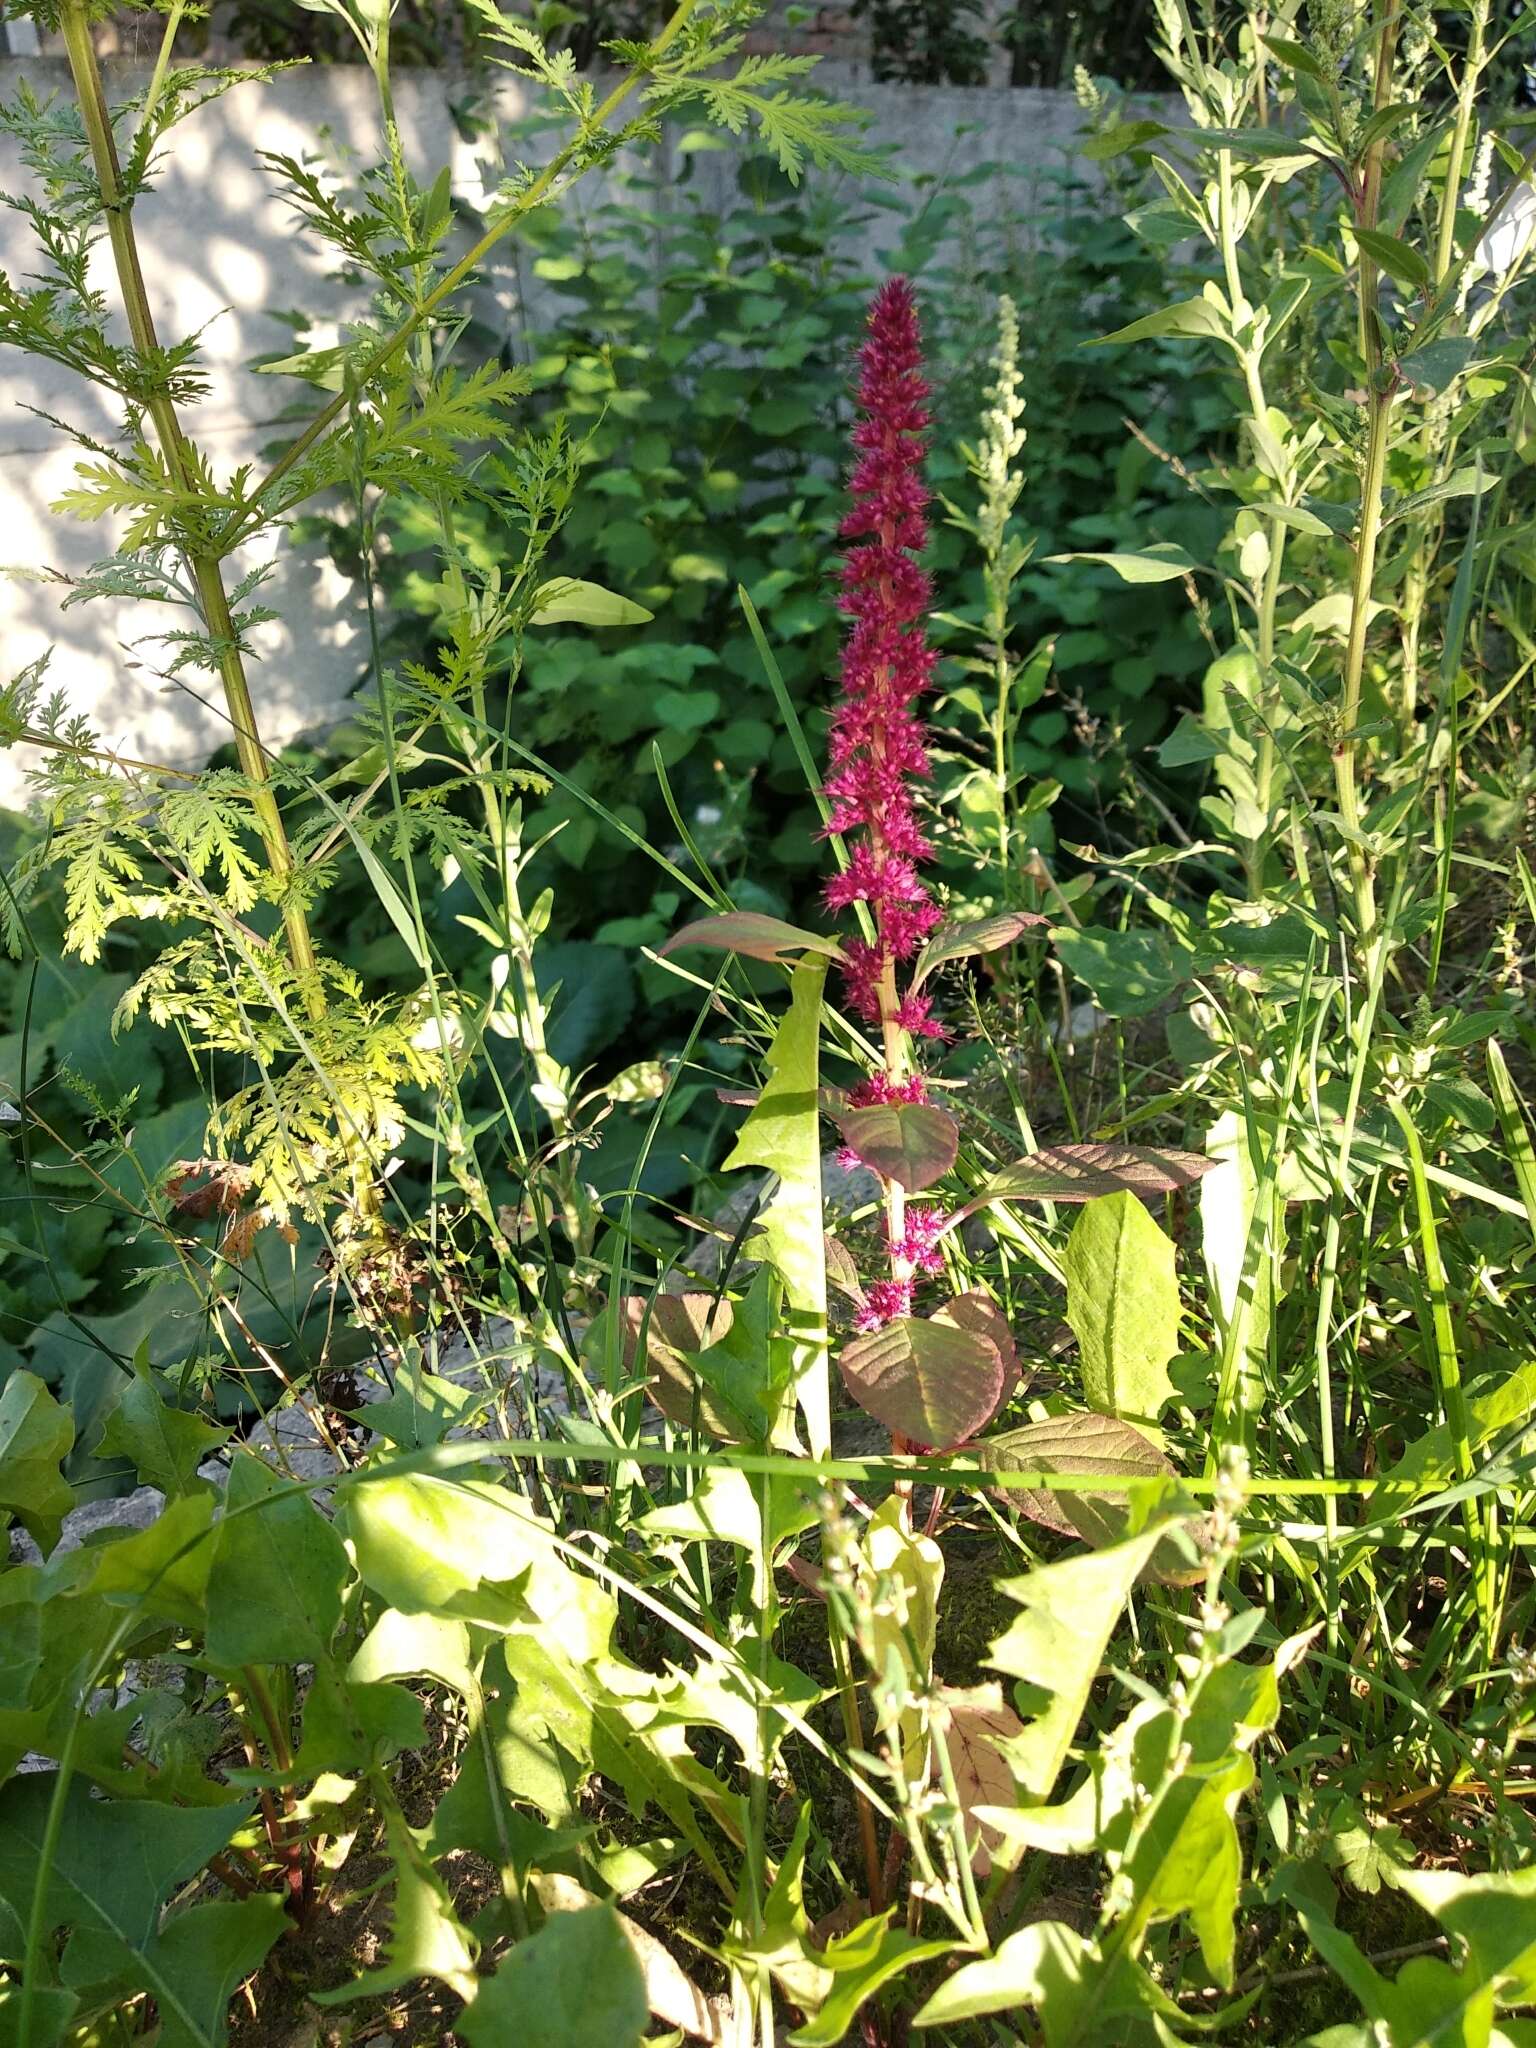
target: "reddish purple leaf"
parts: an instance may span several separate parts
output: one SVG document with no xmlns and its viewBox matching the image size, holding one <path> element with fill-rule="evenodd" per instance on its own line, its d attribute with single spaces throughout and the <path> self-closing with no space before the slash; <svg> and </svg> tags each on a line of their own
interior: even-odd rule
<svg viewBox="0 0 1536 2048">
<path fill-rule="evenodd" d="M 993 1177 L 980 1195 L 958 1213 L 957 1222 L 998 1200 L 1032 1200 L 1081 1204 L 1106 1194 L 1128 1191 L 1145 1199 L 1191 1186 L 1216 1165 L 1213 1159 L 1192 1153 L 1110 1143 L 1087 1143 L 1050 1146 L 1018 1161 Z"/>
<path fill-rule="evenodd" d="M 865 1166 L 911 1193 L 926 1189 L 953 1167 L 958 1149 L 958 1127 L 947 1111 L 928 1103 L 884 1103 L 840 1111 L 836 1119 L 845 1142 Z"/>
<path fill-rule="evenodd" d="M 953 1299 L 936 1312 L 932 1320 L 970 1331 L 992 1342 L 998 1350 L 1004 1369 L 1004 1394 L 1011 1389 L 1019 1374 L 1017 1351 L 1009 1321 L 999 1305 L 986 1291 L 973 1290 Z"/>
<path fill-rule="evenodd" d="M 1017 911 L 1000 914 L 964 924 L 943 927 L 932 936 L 921 953 L 914 971 L 913 986 L 917 987 L 935 969 L 948 962 L 975 954 L 995 951 L 1015 942 L 1028 928 L 1050 924 L 1050 919 L 1041 913 Z"/>
<path fill-rule="evenodd" d="M 836 939 L 807 931 L 781 920 L 756 913 L 730 912 L 689 924 L 672 936 L 659 950 L 663 957 L 684 946 L 701 946 L 776 962 L 791 954 L 810 951 L 840 961 L 844 956 Z"/>
<path fill-rule="evenodd" d="M 901 1319 L 850 1341 L 839 1357 L 843 1377 L 855 1401 L 893 1433 L 923 1447 L 949 1449 L 973 1435 L 995 1412 L 1005 1385 L 1005 1364 L 996 1344 L 977 1332 L 934 1320 Z"/>
</svg>

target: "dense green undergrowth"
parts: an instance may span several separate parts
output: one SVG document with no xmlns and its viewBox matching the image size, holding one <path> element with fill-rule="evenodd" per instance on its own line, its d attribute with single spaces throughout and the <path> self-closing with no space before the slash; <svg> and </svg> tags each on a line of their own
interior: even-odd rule
<svg viewBox="0 0 1536 2048">
<path fill-rule="evenodd" d="M 11 831 L 0 1505 L 17 1526 L 0 1587 L 0 2041 L 607 2041 L 1308 2042 L 1339 2048 L 1526 2042 L 1536 1993 L 1528 1541 L 1536 1164 L 1527 1112 L 1531 962 L 1529 132 L 1499 94 L 1514 51 L 1487 5 L 1245 8 L 1214 23 L 1160 0 L 1158 46 L 1187 115 L 1157 122 L 1084 89 L 1090 185 L 1065 168 L 1037 218 L 999 170 L 905 188 L 787 62 L 740 57 L 750 5 L 681 5 L 605 102 L 521 20 L 486 9 L 489 35 L 548 95 L 560 138 L 472 218 L 394 130 L 386 11 L 334 1 L 381 89 L 377 165 L 268 164 L 356 294 L 338 343 L 271 362 L 301 396 L 263 474 L 217 475 L 197 450 L 194 345 L 156 335 L 131 212 L 174 125 L 238 79 L 165 62 L 135 104 L 106 110 L 81 0 L 59 10 L 79 107 L 16 101 L 41 273 L 0 287 L 0 339 L 63 362 L 118 401 L 123 437 L 86 447 L 63 514 L 111 523 L 92 592 L 181 606 L 163 665 L 223 694 L 241 745 L 204 775 L 159 770 L 106 751 L 40 669 L 7 682 L 4 736 L 37 748 L 36 811 Z M 371 658 L 355 724 L 328 746 L 269 752 L 245 632 L 262 593 L 224 581 L 239 540 L 296 525 L 352 573 Z M 585 211 L 583 178 L 678 114 L 757 134 L 726 206 L 633 176 Z M 456 295 L 499 244 L 558 308 L 503 345 Z M 937 652 L 923 777 L 898 680 L 926 637 Z M 79 1540 L 78 1503 L 139 1486 L 152 1511 Z M 891 231 L 878 265 L 834 230 L 864 206 Z M 933 406 L 924 455 L 909 410 L 921 318 Z M 903 492 L 937 491 L 922 586 Z"/>
</svg>

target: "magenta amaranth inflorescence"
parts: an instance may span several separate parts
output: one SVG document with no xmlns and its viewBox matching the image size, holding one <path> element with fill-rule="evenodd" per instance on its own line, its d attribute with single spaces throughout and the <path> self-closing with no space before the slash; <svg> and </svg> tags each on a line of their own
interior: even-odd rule
<svg viewBox="0 0 1536 2048">
<path fill-rule="evenodd" d="M 911 957 L 941 916 L 917 870 L 933 851 L 915 816 L 913 785 L 928 774 L 927 733 L 913 706 L 931 682 L 935 659 L 921 624 L 930 602 L 930 582 L 916 558 L 926 543 L 928 490 L 923 474 L 929 388 L 922 375 L 920 330 L 911 284 L 897 275 L 882 288 L 872 306 L 860 359 L 858 399 L 862 417 L 853 434 L 858 457 L 849 480 L 853 504 L 840 531 L 855 543 L 844 562 L 840 605 L 853 621 L 841 659 L 843 697 L 832 722 L 826 791 L 832 808 L 827 830 L 852 841 L 847 868 L 827 885 L 826 902 L 833 911 L 867 902 L 875 925 L 875 941 L 845 941 L 849 1004 L 864 1021 L 921 1036 L 943 1036 L 925 996 L 895 990 L 894 968 Z"/>
</svg>

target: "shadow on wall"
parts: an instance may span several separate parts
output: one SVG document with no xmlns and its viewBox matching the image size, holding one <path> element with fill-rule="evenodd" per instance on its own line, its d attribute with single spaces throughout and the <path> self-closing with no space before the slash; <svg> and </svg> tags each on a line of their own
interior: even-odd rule
<svg viewBox="0 0 1536 2048">
<path fill-rule="evenodd" d="M 362 311 L 358 295 L 337 281 L 258 160 L 259 153 L 340 156 L 356 168 L 376 160 L 379 124 L 371 79 L 360 69 L 332 66 L 238 87 L 169 137 L 155 187 L 134 210 L 160 341 L 198 333 L 210 392 L 185 422 L 220 474 L 262 460 L 261 449 L 288 431 L 272 424 L 300 387 L 249 370 L 251 358 L 293 351 L 293 327 L 277 316 L 301 309 L 321 331 Z M 6 350 L 0 359 L 5 425 L 0 427 L 0 566 L 8 571 L 1 672 L 7 679 L 52 646 L 50 681 L 114 748 L 150 761 L 187 766 L 230 737 L 215 679 L 197 673 L 166 680 L 153 606 L 103 598 L 65 608 L 69 580 L 112 553 L 115 537 L 107 522 L 83 524 L 49 510 L 71 481 L 78 451 L 40 413 L 63 419 L 103 440 L 122 428 L 101 396 L 64 371 Z M 323 554 L 277 542 L 275 571 L 256 597 L 280 616 L 253 631 L 254 683 L 264 736 L 274 745 L 335 720 L 365 671 L 365 631 L 356 591 Z M 905 176 L 957 178 L 988 162 L 1046 166 L 1070 146 L 1080 118 L 1070 94 L 853 86 L 871 116 L 871 138 L 897 152 Z M 494 139 L 466 141 L 454 112 L 475 95 L 501 131 L 530 112 L 522 82 L 420 71 L 397 80 L 397 111 L 410 161 L 426 182 L 447 162 L 460 200 L 478 209 L 503 175 Z M 482 284 L 476 312 L 510 335 L 548 318 L 554 304 L 510 249 Z M 10 100 L 24 77 L 39 95 L 71 96 L 66 66 L 46 58 L 0 60 L 0 97 Z M 706 205 L 733 185 L 738 155 L 728 149 L 690 159 L 691 188 Z M 26 218 L 0 212 L 0 269 L 21 280 L 36 267 Z M 573 189 L 569 204 L 595 209 L 641 166 L 623 156 Z M 24 803 L 26 760 L 21 749 L 0 754 L 0 805 Z M 142 67 L 107 65 L 108 95 L 122 101 L 145 84 Z M 22 190 L 25 181 L 11 140 L 0 137 L 0 190 Z M 511 154 L 536 161 L 550 133 L 522 130 Z M 119 297 L 104 247 L 97 252 L 98 280 L 114 308 Z M 261 558 L 252 553 L 227 565 L 231 581 Z M 877 232 L 894 240 L 901 223 L 888 217 Z M 840 89 L 829 64 L 818 82 Z M 167 606 L 165 631 L 183 623 Z"/>
</svg>

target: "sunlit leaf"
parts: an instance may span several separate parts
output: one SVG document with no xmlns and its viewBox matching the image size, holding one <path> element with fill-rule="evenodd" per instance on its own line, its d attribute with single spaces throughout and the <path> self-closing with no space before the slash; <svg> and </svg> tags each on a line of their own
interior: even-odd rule
<svg viewBox="0 0 1536 2048">
<path fill-rule="evenodd" d="M 937 1104 L 891 1102 L 841 1110 L 836 1119 L 845 1143 L 861 1162 L 885 1180 L 895 1182 L 909 1193 L 922 1191 L 952 1169 L 958 1152 L 959 1131 L 955 1119 Z"/>
<path fill-rule="evenodd" d="M 689 924 L 670 937 L 658 951 L 664 956 L 687 946 L 700 946 L 775 962 L 797 953 L 810 952 L 841 960 L 843 954 L 836 939 L 803 930 L 771 916 L 746 912 L 729 912 Z"/>
</svg>

